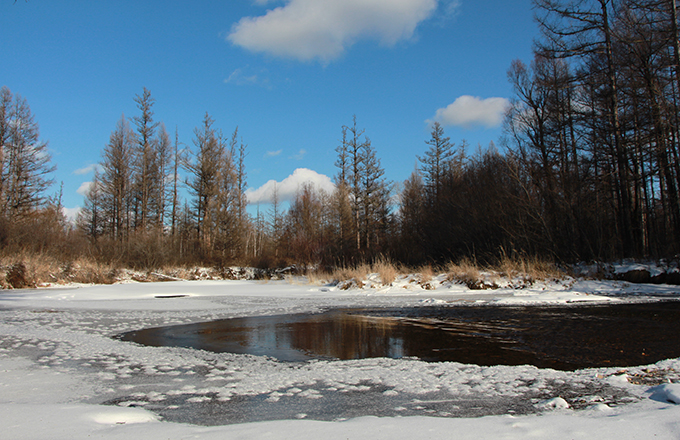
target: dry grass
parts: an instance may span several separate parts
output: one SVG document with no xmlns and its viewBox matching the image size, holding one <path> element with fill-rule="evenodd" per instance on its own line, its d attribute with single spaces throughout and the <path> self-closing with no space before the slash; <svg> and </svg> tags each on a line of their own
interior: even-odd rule
<svg viewBox="0 0 680 440">
<path fill-rule="evenodd" d="M 18 288 L 35 287 L 41 284 L 58 280 L 54 274 L 60 273 L 61 269 L 56 261 L 48 256 L 43 255 L 31 254 L 22 252 L 11 256 L 5 256 L 0 258 L 0 282 L 3 288 Z"/>
<path fill-rule="evenodd" d="M 157 272 L 164 275 L 177 279 L 184 280 L 189 280 L 195 277 L 196 271 L 197 270 L 184 267 L 165 266 L 160 268 Z"/>
<path fill-rule="evenodd" d="M 342 289 L 348 289 L 356 287 L 363 287 L 364 281 L 368 279 L 370 274 L 377 274 L 380 280 L 383 285 L 391 285 L 402 272 L 399 267 L 387 259 L 381 258 L 370 264 L 364 263 L 354 266 L 346 266 L 338 267 L 329 271 L 314 271 L 307 274 L 309 281 L 314 284 L 331 283 L 337 284 Z"/>
<path fill-rule="evenodd" d="M 331 278 L 330 274 L 324 271 L 316 270 L 318 271 L 311 271 L 307 274 L 307 278 L 309 283 L 315 285 L 320 285 L 327 284 Z"/>
<path fill-rule="evenodd" d="M 530 258 L 515 257 L 515 258 L 504 257 L 500 261 L 496 269 L 500 275 L 511 279 L 518 277 L 530 282 L 545 280 L 558 279 L 564 277 L 565 274 L 552 262 L 534 257 Z"/>
<path fill-rule="evenodd" d="M 536 258 L 515 258 L 503 257 L 496 265 L 483 267 L 476 262 L 465 258 L 457 263 L 449 263 L 446 269 L 448 281 L 463 283 L 470 289 L 479 289 L 496 288 L 496 283 L 501 278 L 512 280 L 517 279 L 521 280 L 521 284 L 532 284 L 537 281 L 544 280 L 551 280 L 563 278 L 565 274 L 559 270 L 555 264 L 549 261 Z"/>
<path fill-rule="evenodd" d="M 433 265 L 428 264 L 419 268 L 415 271 L 419 276 L 420 282 L 423 283 L 428 283 L 434 278 L 435 274 L 435 272 L 432 266 Z"/>
<path fill-rule="evenodd" d="M 332 279 L 339 281 L 354 280 L 360 281 L 366 279 L 368 275 L 371 271 L 369 266 L 365 264 L 360 265 L 351 267 L 341 267 L 336 269 L 330 274 Z"/>
<path fill-rule="evenodd" d="M 108 284 L 115 282 L 119 273 L 119 269 L 110 265 L 98 263 L 84 258 L 63 262 L 49 255 L 22 252 L 11 256 L 0 257 L 0 287 L 5 288 L 17 288 L 36 287 L 51 284 L 83 283 Z"/>
<path fill-rule="evenodd" d="M 456 263 L 450 262 L 446 267 L 447 279 L 452 282 L 458 282 L 464 284 L 471 289 L 479 289 L 484 288 L 484 280 L 480 273 L 480 269 L 477 263 L 465 258 Z"/>
<path fill-rule="evenodd" d="M 405 268 L 385 258 L 380 258 L 371 264 L 361 264 L 349 267 L 341 267 L 330 270 L 311 270 L 306 273 L 308 283 L 315 284 L 336 283 L 340 289 L 363 288 L 371 274 L 377 274 L 382 285 L 392 285 L 400 275 L 414 274 L 413 279 L 425 288 L 433 288 L 437 285 L 432 281 L 438 273 L 445 273 L 448 281 L 464 284 L 471 289 L 494 288 L 499 279 L 519 280 L 521 285 L 531 284 L 540 280 L 550 280 L 563 278 L 565 274 L 558 269 L 556 265 L 548 261 L 535 258 L 509 258 L 505 257 L 493 266 L 482 267 L 476 261 L 465 258 L 455 263 L 450 263 L 440 270 L 429 265 L 418 268 Z M 52 284 L 83 283 L 106 284 L 114 283 L 122 278 L 130 278 L 139 281 L 165 281 L 177 279 L 243 279 L 246 269 L 238 269 L 192 268 L 169 266 L 137 272 L 129 271 L 115 265 L 98 262 L 93 259 L 82 257 L 69 260 L 59 259 L 48 254 L 25 252 L 19 252 L 11 255 L 0 255 L 0 288 L 17 288 L 36 287 Z M 274 271 L 263 271 L 263 277 L 274 276 Z"/>
<path fill-rule="evenodd" d="M 395 281 L 397 277 L 401 272 L 400 268 L 390 261 L 384 258 L 380 258 L 375 262 L 371 265 L 371 272 L 378 274 L 383 285 L 391 285 Z"/>
<path fill-rule="evenodd" d="M 91 260 L 79 259 L 62 266 L 62 281 L 67 282 L 106 284 L 111 284 L 117 281 L 121 271 L 119 268 L 108 264 L 103 264 Z"/>
<path fill-rule="evenodd" d="M 354 288 L 362 288 L 364 285 L 364 281 L 370 272 L 369 266 L 365 264 L 363 264 L 353 267 L 344 267 L 336 269 L 331 273 L 331 277 L 341 290 L 346 290 Z"/>
</svg>

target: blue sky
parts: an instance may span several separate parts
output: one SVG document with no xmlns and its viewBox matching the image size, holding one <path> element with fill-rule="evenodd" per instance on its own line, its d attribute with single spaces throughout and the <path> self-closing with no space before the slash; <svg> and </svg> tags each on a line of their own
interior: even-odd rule
<svg viewBox="0 0 680 440">
<path fill-rule="evenodd" d="M 173 137 L 177 127 L 180 142 L 192 147 L 193 132 L 207 111 L 226 135 L 237 128 L 248 149 L 246 164 L 253 201 L 268 181 L 284 182 L 291 191 L 303 180 L 313 180 L 323 187 L 335 173 L 335 148 L 340 142 L 342 125 L 350 124 L 354 114 L 380 157 L 388 179 L 401 183 L 413 171 L 417 156 L 425 152 L 431 120 L 439 120 L 454 143 L 468 142 L 471 150 L 498 141 L 502 133 L 499 114 L 512 93 L 505 74 L 513 59 L 531 60 L 532 40 L 537 36 L 530 0 L 210 0 L 190 2 L 183 0 L 107 1 L 0 0 L 0 44 L 3 62 L 0 71 L 0 83 L 28 100 L 57 167 L 55 181 L 64 183 L 63 205 L 72 210 L 83 204 L 82 190 L 92 178 L 92 165 L 100 161 L 101 151 L 122 114 L 129 118 L 138 114 L 133 98 L 147 87 L 155 100 L 155 120 L 163 122 Z"/>
</svg>

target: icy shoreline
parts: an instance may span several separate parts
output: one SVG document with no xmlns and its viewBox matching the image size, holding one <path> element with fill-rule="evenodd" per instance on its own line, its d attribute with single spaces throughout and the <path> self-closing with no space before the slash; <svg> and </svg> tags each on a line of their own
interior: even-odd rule
<svg viewBox="0 0 680 440">
<path fill-rule="evenodd" d="M 533 435 L 561 438 L 600 435 L 604 438 L 634 438 L 635 433 L 675 439 L 680 431 L 678 406 L 671 403 L 679 385 L 660 383 L 679 380 L 680 360 L 666 360 L 649 367 L 607 368 L 563 372 L 526 366 L 483 367 L 453 363 L 431 364 L 412 359 L 368 359 L 356 361 L 319 361 L 293 365 L 255 356 L 217 354 L 187 349 L 144 347 L 111 339 L 112 335 L 137 328 L 205 321 L 233 317 L 317 311 L 335 307 L 398 307 L 464 303 L 487 304 L 560 304 L 586 301 L 607 302 L 680 297 L 680 287 L 587 281 L 536 284 L 530 288 L 475 291 L 454 284 L 427 291 L 408 284 L 343 291 L 330 287 L 286 282 L 224 281 L 198 281 L 6 291 L 0 294 L 0 420 L 11 438 L 75 438 L 95 434 L 109 439 L 136 435 L 151 439 L 195 435 L 208 438 L 230 435 L 243 438 L 317 438 L 321 435 L 330 438 L 429 438 L 455 430 L 463 438 L 523 438 Z M 313 412 L 339 396 L 357 411 L 330 407 L 341 415 L 328 421 L 294 420 L 320 418 Z M 220 425 L 225 422 L 213 413 L 233 411 L 228 426 L 202 427 L 169 421 L 195 423 L 199 414 L 204 425 Z M 284 420 L 239 424 L 243 421 L 265 420 L 272 415 Z M 382 412 L 370 412 L 377 404 L 387 408 Z M 462 414 L 484 418 L 455 418 Z"/>
</svg>

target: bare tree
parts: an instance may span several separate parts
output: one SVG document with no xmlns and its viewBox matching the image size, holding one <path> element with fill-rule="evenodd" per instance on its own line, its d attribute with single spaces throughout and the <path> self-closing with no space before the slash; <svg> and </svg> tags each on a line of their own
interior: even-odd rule
<svg viewBox="0 0 680 440">
<path fill-rule="evenodd" d="M 631 179 L 628 166 L 628 153 L 623 142 L 620 115 L 620 95 L 614 53 L 614 32 L 612 28 L 612 11 L 617 2 L 613 0 L 533 0 L 537 11 L 536 18 L 545 41 L 539 48 L 540 53 L 550 57 L 579 57 L 583 59 L 602 58 L 602 71 L 608 104 L 606 110 L 609 138 L 607 143 L 611 145 L 613 160 L 613 167 L 616 177 L 613 181 L 616 195 L 618 224 L 624 254 L 633 254 L 633 220 L 630 184 Z"/>
<path fill-rule="evenodd" d="M 5 168 L 6 164 L 6 155 L 8 154 L 10 142 L 10 134 L 12 107 L 13 96 L 9 89 L 3 86 L 0 90 L 0 207 L 2 207 L 4 212 L 4 201 L 6 186 L 7 172 Z"/>
<path fill-rule="evenodd" d="M 174 152 L 173 158 L 172 191 L 171 225 L 171 234 L 174 241 L 178 228 L 180 204 L 179 195 L 179 169 L 181 163 L 185 162 L 184 154 L 184 150 L 179 148 L 179 140 L 177 127 L 175 131 Z"/>
<path fill-rule="evenodd" d="M 438 202 L 441 190 L 442 183 L 445 173 L 448 169 L 455 153 L 453 147 L 455 145 L 450 142 L 450 138 L 445 136 L 443 128 L 439 122 L 434 122 L 431 133 L 431 138 L 425 142 L 429 147 L 424 156 L 418 156 L 418 159 L 421 163 L 421 170 L 424 176 L 425 184 L 428 191 L 431 195 L 430 197 L 435 204 Z"/>
<path fill-rule="evenodd" d="M 98 198 L 103 200 L 98 201 L 102 205 L 102 211 L 106 212 L 107 219 L 110 224 L 109 233 L 115 239 L 122 241 L 128 236 L 130 225 L 130 219 L 132 206 L 132 169 L 135 141 L 135 136 L 123 114 L 115 129 L 111 134 L 109 142 L 103 149 L 101 165 L 102 171 L 101 180 L 94 191 Z"/>
<path fill-rule="evenodd" d="M 425 251 L 424 242 L 426 238 L 425 218 L 426 214 L 425 196 L 426 192 L 422 176 L 418 168 L 415 168 L 411 175 L 404 183 L 400 196 L 399 218 L 400 234 L 400 245 L 398 252 L 401 259 L 407 263 L 412 264 L 421 264 L 425 259 Z"/>
<path fill-rule="evenodd" d="M 186 182 L 193 197 L 193 207 L 198 237 L 209 248 L 213 239 L 212 216 L 214 204 L 219 190 L 219 173 L 224 154 L 224 147 L 221 143 L 213 126 L 214 120 L 206 113 L 201 127 L 194 130 L 194 145 L 196 149 L 193 155 L 193 161 L 187 161 L 186 167 L 192 178 Z"/>
<path fill-rule="evenodd" d="M 101 184 L 98 171 L 95 171 L 93 179 L 85 196 L 83 208 L 79 211 L 76 223 L 78 227 L 91 241 L 96 243 L 99 238 L 105 234 L 105 216 L 103 212 Z"/>
<path fill-rule="evenodd" d="M 347 137 L 348 131 L 348 126 L 342 126 L 342 137 L 340 145 L 336 147 L 337 158 L 335 164 L 339 171 L 334 178 L 336 187 L 333 197 L 333 203 L 336 220 L 337 229 L 336 250 L 339 259 L 345 264 L 351 259 L 353 251 L 356 250 L 356 238 L 352 244 L 355 233 L 355 219 L 353 215 L 353 208 L 354 204 L 351 195 L 351 190 L 350 177 L 351 173 L 349 151 L 348 152 L 349 145 Z"/>
<path fill-rule="evenodd" d="M 231 196 L 234 200 L 239 225 L 238 227 L 239 233 L 234 235 L 236 252 L 242 253 L 245 239 L 244 237 L 247 232 L 248 227 L 246 207 L 247 207 L 247 199 L 245 193 L 247 185 L 247 175 L 245 165 L 245 159 L 247 156 L 247 146 L 241 138 L 239 143 L 238 127 L 236 127 L 231 137 L 229 152 L 235 180 L 235 186 L 231 191 Z"/>
<path fill-rule="evenodd" d="M 384 241 L 383 235 L 388 220 L 389 210 L 388 202 L 390 186 L 384 178 L 384 170 L 370 141 L 365 135 L 365 130 L 357 128 L 356 116 L 353 116 L 352 126 L 342 126 L 342 142 L 336 149 L 337 159 L 335 164 L 339 171 L 335 177 L 336 191 L 332 198 L 335 214 L 336 228 L 339 236 L 336 242 L 342 259 L 350 259 L 361 254 L 370 258 L 372 253 L 377 252 L 376 244 Z M 352 243 L 352 252 L 349 252 L 350 239 Z"/>
<path fill-rule="evenodd" d="M 302 264 L 317 264 L 321 262 L 325 251 L 328 247 L 327 236 L 325 232 L 324 213 L 324 194 L 308 183 L 304 183 L 297 192 L 295 197 L 287 214 L 286 223 L 286 231 L 284 237 L 289 257 Z"/>
<path fill-rule="evenodd" d="M 20 219 L 39 207 L 44 202 L 44 193 L 54 182 L 48 176 L 57 168 L 51 164 L 51 158 L 47 149 L 47 143 L 39 140 L 39 127 L 25 99 L 17 95 L 13 97 L 9 89 L 3 87 L 0 92 L 0 139 L 2 143 L 0 151 L 0 190 L 0 213 L 4 214 L 9 219 Z"/>
<path fill-rule="evenodd" d="M 367 137 L 362 145 L 361 158 L 363 173 L 358 200 L 361 202 L 361 216 L 362 220 L 361 229 L 364 236 L 363 242 L 366 250 L 369 254 L 374 254 L 380 251 L 379 245 L 386 243 L 385 235 L 389 220 L 389 201 L 390 185 L 384 177 L 385 172 L 375 150 L 372 146 L 370 141 Z"/>
<path fill-rule="evenodd" d="M 169 135 L 167 132 L 164 123 L 159 123 L 157 136 L 153 143 L 155 150 L 155 166 L 154 168 L 155 174 L 152 187 L 154 191 L 152 199 L 153 215 L 158 226 L 159 233 L 162 233 L 165 226 L 168 204 L 170 193 L 169 186 L 171 179 L 171 165 L 173 158 L 173 150 Z"/>
<path fill-rule="evenodd" d="M 281 210 L 280 200 L 278 190 L 278 184 L 275 182 L 272 190 L 271 205 L 269 213 L 270 222 L 269 226 L 275 260 L 278 259 L 280 255 L 280 249 L 283 230 L 283 218 L 284 216 Z"/>
<path fill-rule="evenodd" d="M 348 181 L 347 186 L 350 192 L 350 198 L 352 209 L 353 221 L 352 230 L 356 239 L 356 252 L 362 250 L 361 231 L 361 191 L 362 177 L 365 171 L 362 159 L 362 149 L 367 139 L 362 141 L 360 137 L 364 135 L 365 129 L 358 130 L 356 122 L 356 115 L 354 115 L 352 125 L 343 128 L 349 135 L 347 138 L 343 132 L 343 140 L 346 140 L 345 153 L 348 159 L 346 177 Z"/>
<path fill-rule="evenodd" d="M 153 113 L 152 108 L 155 101 L 151 96 L 150 90 L 144 88 L 141 96 L 135 95 L 135 101 L 139 110 L 141 111 L 141 115 L 132 118 L 137 128 L 137 140 L 135 182 L 136 199 L 135 222 L 135 228 L 139 228 L 143 231 L 147 229 L 151 217 L 150 208 L 150 202 L 153 196 L 154 176 L 157 175 L 156 168 L 157 166 L 153 141 L 155 131 L 158 124 L 153 121 Z"/>
</svg>

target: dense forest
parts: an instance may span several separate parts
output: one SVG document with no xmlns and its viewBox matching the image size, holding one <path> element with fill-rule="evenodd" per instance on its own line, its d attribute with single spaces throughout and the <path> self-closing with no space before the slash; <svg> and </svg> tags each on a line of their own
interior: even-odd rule
<svg viewBox="0 0 680 440">
<path fill-rule="evenodd" d="M 139 112 L 131 118 L 121 116 L 102 151 L 100 166 L 75 225 L 67 222 L 61 213 L 61 195 L 47 196 L 54 168 L 27 102 L 4 86 L 0 92 L 0 244 L 4 253 L 48 252 L 66 259 L 84 255 L 102 262 L 145 268 L 173 265 L 206 264 L 217 266 L 240 264 L 273 267 L 295 263 L 307 265 L 350 266 L 380 258 L 414 266 L 469 258 L 486 262 L 513 255 L 536 257 L 552 261 L 610 260 L 627 257 L 672 257 L 680 251 L 680 48 L 675 0 L 533 0 L 539 33 L 532 62 L 514 61 L 506 74 L 515 94 L 505 116 L 505 134 L 498 144 L 474 148 L 450 140 L 440 123 L 432 123 L 430 137 L 414 147 L 418 166 L 404 182 L 387 182 L 377 151 L 355 116 L 339 127 L 333 193 L 327 193 L 311 185 L 302 186 L 286 210 L 275 193 L 266 212 L 248 213 L 245 192 L 247 147 L 236 129 L 226 136 L 208 113 L 194 130 L 191 145 L 185 146 L 154 117 L 155 101 L 147 88 L 134 98 Z"/>
</svg>

